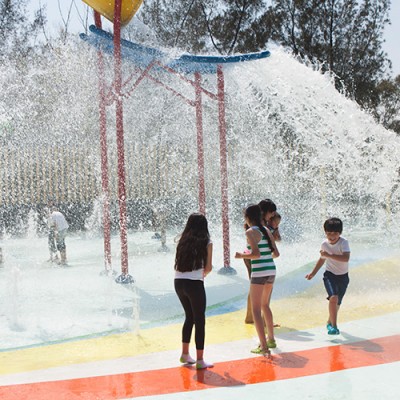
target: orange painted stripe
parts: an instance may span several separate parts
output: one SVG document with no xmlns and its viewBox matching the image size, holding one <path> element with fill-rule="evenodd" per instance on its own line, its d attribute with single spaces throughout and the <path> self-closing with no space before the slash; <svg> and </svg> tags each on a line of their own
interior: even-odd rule
<svg viewBox="0 0 400 400">
<path fill-rule="evenodd" d="M 0 400 L 18 400 L 22 399 L 39 400 L 70 400 L 79 399 L 92 400 L 97 399 L 108 400 L 191 391 L 217 387 L 229 387 L 301 377 L 349 369 L 383 364 L 400 361 L 400 334 L 377 339 L 296 352 L 274 355 L 272 361 L 260 357 L 217 363 L 213 369 L 197 371 L 192 367 L 180 367 L 104 376 L 38 383 L 7 386 L 0 387 Z"/>
</svg>

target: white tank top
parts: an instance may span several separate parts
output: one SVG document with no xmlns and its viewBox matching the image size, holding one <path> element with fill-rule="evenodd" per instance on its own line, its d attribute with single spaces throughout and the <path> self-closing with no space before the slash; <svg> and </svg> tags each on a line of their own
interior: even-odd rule
<svg viewBox="0 0 400 400">
<path fill-rule="evenodd" d="M 182 272 L 175 270 L 175 279 L 182 279 L 199 280 L 204 281 L 204 268 L 199 269 L 185 272 Z M 211 239 L 208 244 L 208 245 L 212 243 Z"/>
</svg>

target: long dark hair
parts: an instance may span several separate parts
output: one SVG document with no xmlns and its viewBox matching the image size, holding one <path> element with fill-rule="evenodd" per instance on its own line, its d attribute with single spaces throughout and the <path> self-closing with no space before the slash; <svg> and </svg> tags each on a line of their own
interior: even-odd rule
<svg viewBox="0 0 400 400">
<path fill-rule="evenodd" d="M 186 272 L 203 268 L 207 260 L 207 249 L 210 239 L 207 220 L 203 214 L 199 213 L 192 213 L 189 217 L 178 243 L 176 253 L 175 264 L 174 269 L 182 272 Z"/>
<path fill-rule="evenodd" d="M 245 217 L 261 230 L 261 231 L 266 238 L 267 241 L 272 252 L 275 251 L 275 247 L 273 245 L 270 237 L 268 233 L 266 228 L 263 226 L 262 221 L 262 211 L 259 205 L 251 205 L 246 208 L 245 213 Z"/>
</svg>

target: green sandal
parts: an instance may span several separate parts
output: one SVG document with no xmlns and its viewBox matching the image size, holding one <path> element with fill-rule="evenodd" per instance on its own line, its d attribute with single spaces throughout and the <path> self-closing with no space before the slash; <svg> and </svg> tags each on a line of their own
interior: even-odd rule
<svg viewBox="0 0 400 400">
<path fill-rule="evenodd" d="M 262 346 L 259 346 L 255 349 L 251 350 L 251 353 L 255 354 L 264 355 L 270 355 L 270 351 L 269 348 L 265 348 L 267 349 L 260 347 Z"/>
</svg>

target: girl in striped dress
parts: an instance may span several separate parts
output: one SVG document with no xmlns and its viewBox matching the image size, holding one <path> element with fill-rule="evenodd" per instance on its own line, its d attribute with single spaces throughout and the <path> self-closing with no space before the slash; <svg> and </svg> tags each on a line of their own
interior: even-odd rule
<svg viewBox="0 0 400 400">
<path fill-rule="evenodd" d="M 260 343 L 258 347 L 251 352 L 270 356 L 270 352 L 269 348 L 275 348 L 276 344 L 274 336 L 273 316 L 270 307 L 270 300 L 276 273 L 276 267 L 273 259 L 279 256 L 279 252 L 276 246 L 275 241 L 270 231 L 261 223 L 262 214 L 259 205 L 251 205 L 245 209 L 245 219 L 246 223 L 250 228 L 246 230 L 247 246 L 248 250 L 244 252 L 236 252 L 235 258 L 242 259 L 249 259 L 251 262 L 251 274 L 250 295 L 254 322 Z M 267 338 L 265 334 L 261 311 L 263 312 L 268 334 Z"/>
</svg>

